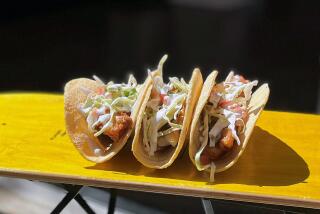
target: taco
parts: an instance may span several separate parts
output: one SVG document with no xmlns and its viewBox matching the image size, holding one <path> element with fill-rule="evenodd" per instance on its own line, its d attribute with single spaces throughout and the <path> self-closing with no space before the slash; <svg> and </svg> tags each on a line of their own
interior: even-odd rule
<svg viewBox="0 0 320 214">
<path fill-rule="evenodd" d="M 74 144 L 83 157 L 91 161 L 98 163 L 104 162 L 110 159 L 119 152 L 126 143 L 134 127 L 139 109 L 142 102 L 148 79 L 143 85 L 138 85 L 134 77 L 131 74 L 127 84 L 118 84 L 111 82 L 105 83 L 95 76 L 93 80 L 85 78 L 74 79 L 68 82 L 65 87 L 64 94 L 65 114 L 66 130 Z"/>
<path fill-rule="evenodd" d="M 268 85 L 264 84 L 260 87 L 252 94 L 252 88 L 258 84 L 258 80 L 252 81 L 247 80 L 240 76 L 230 72 L 225 81 L 215 85 L 215 81 L 217 74 L 215 70 L 207 78 L 203 86 L 199 100 L 195 110 L 190 132 L 189 153 L 190 159 L 199 171 L 204 170 L 210 172 L 210 180 L 213 181 L 215 173 L 223 171 L 233 166 L 244 150 L 247 144 L 256 122 L 266 103 L 270 94 Z"/>
<path fill-rule="evenodd" d="M 182 79 L 175 77 L 169 78 L 169 83 L 165 84 L 163 81 L 162 68 L 167 56 L 166 54 L 160 61 L 157 69 L 149 74 L 151 82 L 146 91 L 144 100 L 141 106 L 135 129 L 135 136 L 133 140 L 132 149 L 133 153 L 137 160 L 147 167 L 161 169 L 170 166 L 177 157 L 183 146 L 186 139 L 194 108 L 199 96 L 203 82 L 201 73 L 199 69 L 194 69 L 189 85 Z"/>
</svg>

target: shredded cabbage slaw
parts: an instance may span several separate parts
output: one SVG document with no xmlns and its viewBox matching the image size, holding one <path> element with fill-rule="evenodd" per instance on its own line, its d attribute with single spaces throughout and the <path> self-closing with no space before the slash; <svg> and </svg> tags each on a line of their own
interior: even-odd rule
<svg viewBox="0 0 320 214">
<path fill-rule="evenodd" d="M 86 118 L 89 130 L 94 133 L 94 136 L 97 137 L 106 131 L 105 130 L 112 126 L 113 124 L 112 122 L 117 112 L 126 112 L 131 114 L 132 109 L 136 103 L 138 92 L 140 89 L 140 85 L 137 85 L 136 79 L 131 74 L 127 83 L 116 84 L 111 81 L 106 84 L 100 79 L 96 76 L 93 77 L 99 85 L 96 91 L 89 93 L 85 102 L 79 105 L 79 109 L 83 114 Z"/>
</svg>

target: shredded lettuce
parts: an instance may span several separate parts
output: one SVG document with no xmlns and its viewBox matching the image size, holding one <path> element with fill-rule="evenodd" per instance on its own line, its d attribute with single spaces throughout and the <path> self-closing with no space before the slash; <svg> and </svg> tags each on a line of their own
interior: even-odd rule
<svg viewBox="0 0 320 214">
<path fill-rule="evenodd" d="M 112 108 L 119 111 L 119 109 L 129 109 L 129 113 L 132 106 L 135 102 L 135 100 L 130 99 L 127 97 L 119 97 L 115 99 L 111 104 L 111 108 Z"/>
<path fill-rule="evenodd" d="M 95 121 L 92 126 L 94 127 L 101 123 L 103 124 L 107 122 L 106 121 L 110 120 L 111 116 L 110 114 L 105 114 L 100 116 L 99 117 L 97 121 L 96 119 L 96 123 Z"/>
<path fill-rule="evenodd" d="M 182 105 L 182 104 L 178 105 L 174 108 L 176 108 L 176 113 L 175 111 L 173 119 L 176 120 L 177 120 L 177 118 L 183 106 Z"/>
<path fill-rule="evenodd" d="M 112 121 L 111 117 L 112 119 L 114 115 L 114 112 L 111 112 L 111 116 L 110 116 L 109 120 L 105 121 L 106 122 L 100 130 L 93 135 L 96 137 L 100 135 L 106 131 L 107 129 L 108 128 L 112 126 Z"/>
<path fill-rule="evenodd" d="M 172 128 L 182 129 L 182 125 L 180 124 L 175 123 L 171 122 L 169 118 L 166 116 L 163 118 L 168 122 L 169 126 L 174 127 Z"/>
<path fill-rule="evenodd" d="M 158 111 L 153 113 L 155 113 L 156 121 L 156 125 L 158 125 L 154 128 L 158 129 L 162 128 L 166 123 L 166 121 L 165 117 L 167 109 L 163 108 Z"/>
<path fill-rule="evenodd" d="M 219 118 L 217 122 L 214 125 L 209 132 L 209 137 L 210 141 L 209 145 L 210 147 L 214 147 L 216 143 L 218 140 L 219 135 L 224 128 L 228 126 L 229 123 L 228 120 L 227 120 L 223 118 Z"/>
<path fill-rule="evenodd" d="M 96 76 L 93 77 L 104 89 L 102 90 L 103 94 L 95 94 L 93 93 L 89 94 L 85 102 L 79 106 L 79 110 L 83 113 L 86 118 L 89 130 L 94 133 L 94 136 L 98 136 L 106 131 L 110 127 L 112 126 L 112 122 L 116 113 L 119 112 L 131 112 L 133 107 L 136 102 L 139 88 L 135 79 L 131 74 L 127 84 L 122 83 L 120 84 L 116 84 L 111 81 L 106 84 L 100 79 Z M 102 127 L 99 131 L 97 127 Z"/>
<path fill-rule="evenodd" d="M 188 93 L 189 89 L 188 85 L 187 85 L 183 79 L 182 78 L 180 82 L 179 79 L 176 77 L 172 77 L 168 79 L 170 80 L 170 81 L 173 86 L 179 90 L 185 93 Z"/>
<path fill-rule="evenodd" d="M 171 102 L 171 103 L 167 108 L 166 113 L 166 115 L 171 121 L 176 113 L 177 112 L 181 109 L 182 103 L 185 99 L 186 98 L 186 94 L 180 94 L 175 97 L 174 98 Z"/>
</svg>

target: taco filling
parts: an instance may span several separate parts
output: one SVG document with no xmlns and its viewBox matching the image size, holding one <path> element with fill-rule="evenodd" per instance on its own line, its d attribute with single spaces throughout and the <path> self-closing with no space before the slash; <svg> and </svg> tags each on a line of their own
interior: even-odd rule
<svg viewBox="0 0 320 214">
<path fill-rule="evenodd" d="M 80 104 L 79 109 L 84 116 L 85 116 L 89 131 L 96 137 L 104 140 L 101 142 L 107 143 L 107 148 L 111 146 L 115 142 L 119 141 L 133 126 L 133 121 L 131 117 L 131 112 L 137 100 L 139 87 L 134 77 L 130 75 L 128 83 L 116 84 L 112 82 L 105 84 L 98 78 L 94 76 L 95 80 L 101 85 L 95 91 L 89 92 L 86 101 Z"/>
<path fill-rule="evenodd" d="M 248 117 L 248 104 L 250 100 L 252 92 L 252 88 L 258 84 L 258 80 L 252 81 L 247 80 L 239 75 L 235 75 L 231 71 L 230 73 L 224 82 L 214 85 L 206 104 L 204 107 L 200 116 L 200 125 L 198 126 L 199 140 L 201 146 L 195 156 L 195 164 L 198 170 L 204 170 L 211 167 L 211 176 L 213 176 L 215 168 L 214 162 L 226 156 L 233 148 L 236 144 L 240 145 L 240 136 L 245 130 Z"/>
<path fill-rule="evenodd" d="M 149 99 L 143 116 L 142 123 L 143 142 L 144 148 L 148 155 L 152 156 L 156 153 L 171 147 L 176 147 L 178 143 L 183 122 L 186 106 L 186 101 L 189 90 L 189 85 L 182 79 L 180 80 L 175 77 L 169 78 L 169 83 L 165 84 L 163 81 L 162 76 L 156 75 L 149 73 L 152 79 L 152 88 L 151 95 Z"/>
</svg>

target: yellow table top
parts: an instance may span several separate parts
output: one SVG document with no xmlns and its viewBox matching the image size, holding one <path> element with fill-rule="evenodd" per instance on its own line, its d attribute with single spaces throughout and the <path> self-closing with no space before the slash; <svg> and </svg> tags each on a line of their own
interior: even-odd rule
<svg viewBox="0 0 320 214">
<path fill-rule="evenodd" d="M 320 116 L 304 114 L 264 111 L 259 119 L 246 150 L 235 165 L 227 171 L 217 174 L 215 184 L 208 183 L 208 176 L 195 170 L 186 152 L 178 158 L 172 166 L 164 170 L 147 169 L 136 161 L 130 151 L 130 144 L 114 158 L 109 162 L 101 164 L 95 164 L 84 159 L 73 146 L 65 132 L 63 105 L 63 95 L 28 93 L 9 93 L 0 95 L 0 175 L 37 180 L 106 187 L 205 197 L 220 198 L 236 200 L 298 206 L 320 208 Z"/>
</svg>

